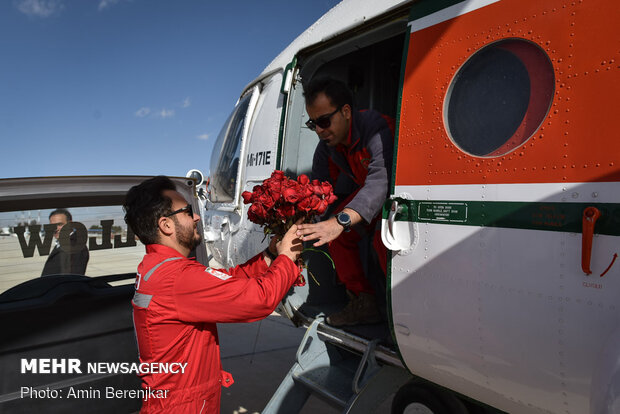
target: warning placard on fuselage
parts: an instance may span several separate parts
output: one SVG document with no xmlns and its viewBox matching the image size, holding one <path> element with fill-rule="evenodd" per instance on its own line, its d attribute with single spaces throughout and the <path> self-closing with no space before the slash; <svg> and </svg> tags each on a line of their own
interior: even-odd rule
<svg viewBox="0 0 620 414">
<path fill-rule="evenodd" d="M 418 219 L 421 221 L 444 222 L 456 222 L 461 223 L 467 221 L 468 213 L 468 208 L 467 203 L 461 202 L 443 202 L 421 201 L 418 205 Z"/>
</svg>

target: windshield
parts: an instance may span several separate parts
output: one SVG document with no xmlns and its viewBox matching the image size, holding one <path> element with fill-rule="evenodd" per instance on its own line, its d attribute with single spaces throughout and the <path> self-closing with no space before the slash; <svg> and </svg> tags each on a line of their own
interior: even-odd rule
<svg viewBox="0 0 620 414">
<path fill-rule="evenodd" d="M 235 108 L 219 134 L 212 153 L 211 165 L 216 167 L 212 169 L 211 180 L 211 202 L 231 202 L 234 200 L 241 149 L 245 122 L 252 94 L 250 93 L 244 96 Z"/>
</svg>

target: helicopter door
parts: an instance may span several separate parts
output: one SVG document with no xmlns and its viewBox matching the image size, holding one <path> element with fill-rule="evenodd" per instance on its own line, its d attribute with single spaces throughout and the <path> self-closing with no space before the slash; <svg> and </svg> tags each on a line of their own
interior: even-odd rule
<svg viewBox="0 0 620 414">
<path fill-rule="evenodd" d="M 399 350 L 412 373 L 508 412 L 563 412 L 568 405 L 576 412 L 590 412 L 591 389 L 618 390 L 611 366 L 616 366 L 620 320 L 616 307 L 620 286 L 620 265 L 616 261 L 620 239 L 620 171 L 617 158 L 620 148 L 615 123 L 620 82 L 611 56 L 618 53 L 607 39 L 615 38 L 616 2 L 601 0 L 586 3 L 530 0 L 465 1 L 440 10 L 440 3 L 432 11 L 426 2 L 412 5 L 411 31 L 403 82 L 393 197 L 384 205 L 383 240 L 392 251 L 390 285 L 392 323 Z M 603 349 L 615 350 L 603 360 Z"/>
</svg>

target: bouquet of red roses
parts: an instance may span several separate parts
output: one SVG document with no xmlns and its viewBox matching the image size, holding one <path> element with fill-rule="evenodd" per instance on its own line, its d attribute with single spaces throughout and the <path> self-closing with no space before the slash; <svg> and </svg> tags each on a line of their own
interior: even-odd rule
<svg viewBox="0 0 620 414">
<path fill-rule="evenodd" d="M 302 174 L 295 180 L 286 177 L 282 171 L 277 170 L 272 173 L 271 177 L 263 181 L 262 185 L 255 185 L 252 192 L 246 191 L 242 193 L 244 204 L 251 204 L 248 213 L 248 220 L 263 226 L 265 234 L 272 234 L 282 237 L 291 226 L 301 218 L 308 222 L 317 215 L 322 215 L 330 204 L 338 198 L 333 193 L 333 189 L 330 183 L 316 180 L 310 181 L 306 175 Z M 298 265 L 303 266 L 301 261 Z"/>
</svg>

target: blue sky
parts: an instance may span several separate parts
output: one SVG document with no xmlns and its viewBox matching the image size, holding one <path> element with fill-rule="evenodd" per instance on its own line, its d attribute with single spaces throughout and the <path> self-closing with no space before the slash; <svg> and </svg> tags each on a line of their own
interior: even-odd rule
<svg viewBox="0 0 620 414">
<path fill-rule="evenodd" d="M 80 0 L 5 0 L 0 2 L 0 178 L 38 176 L 124 174 L 134 175 L 183 175 L 193 167 L 208 172 L 211 149 L 219 131 L 243 88 L 288 44 L 330 8 L 337 4 L 338 0 Z"/>
</svg>

